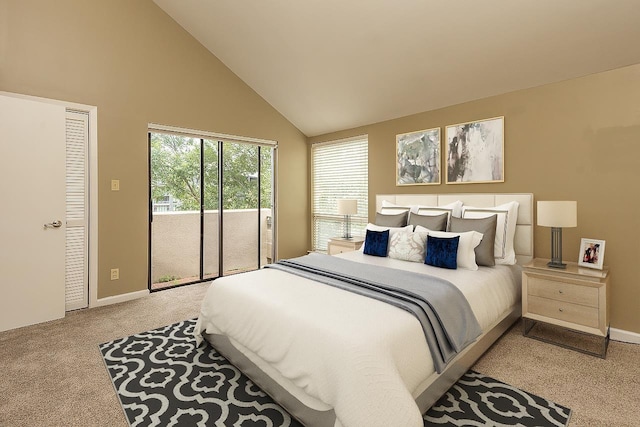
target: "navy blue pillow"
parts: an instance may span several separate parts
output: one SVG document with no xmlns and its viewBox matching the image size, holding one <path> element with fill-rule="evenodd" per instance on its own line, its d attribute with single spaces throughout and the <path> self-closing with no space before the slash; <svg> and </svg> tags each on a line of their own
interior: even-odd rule
<svg viewBox="0 0 640 427">
<path fill-rule="evenodd" d="M 382 257 L 386 257 L 387 256 L 389 237 L 389 230 L 381 231 L 366 230 L 366 236 L 364 246 L 364 254 Z"/>
<path fill-rule="evenodd" d="M 459 243 L 459 236 L 451 238 L 441 238 L 432 236 L 428 236 L 427 241 L 427 247 L 426 251 L 425 264 L 438 267 L 452 269 L 457 269 L 457 251 Z"/>
</svg>

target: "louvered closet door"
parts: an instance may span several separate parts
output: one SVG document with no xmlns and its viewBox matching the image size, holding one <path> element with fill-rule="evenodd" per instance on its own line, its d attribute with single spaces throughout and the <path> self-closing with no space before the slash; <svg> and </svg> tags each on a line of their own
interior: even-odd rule
<svg viewBox="0 0 640 427">
<path fill-rule="evenodd" d="M 87 186 L 88 178 L 87 170 L 88 122 L 88 114 L 77 112 L 67 111 L 66 122 L 66 235 L 65 268 L 65 307 L 66 311 L 88 307 L 88 214 L 87 210 L 88 202 Z"/>
</svg>

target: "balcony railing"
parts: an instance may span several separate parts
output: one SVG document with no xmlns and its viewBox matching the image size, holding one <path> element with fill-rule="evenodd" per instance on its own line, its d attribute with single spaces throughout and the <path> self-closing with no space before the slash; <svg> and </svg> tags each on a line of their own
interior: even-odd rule
<svg viewBox="0 0 640 427">
<path fill-rule="evenodd" d="M 160 284 L 154 288 L 165 286 L 161 284 L 175 284 L 198 280 L 200 268 L 200 213 L 196 211 L 175 211 L 171 212 L 154 212 L 152 226 L 151 268 L 152 284 Z M 258 231 L 258 209 L 245 209 L 241 210 L 223 210 L 223 275 L 258 269 L 258 249 L 260 248 L 260 266 L 272 262 L 272 244 L 271 209 L 260 209 L 260 231 Z M 217 277 L 219 270 L 219 211 L 204 211 L 204 272 L 206 277 Z"/>
</svg>

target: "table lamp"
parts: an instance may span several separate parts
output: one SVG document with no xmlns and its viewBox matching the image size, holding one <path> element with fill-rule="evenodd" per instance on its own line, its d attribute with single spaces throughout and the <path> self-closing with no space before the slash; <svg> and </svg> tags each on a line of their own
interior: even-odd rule
<svg viewBox="0 0 640 427">
<path fill-rule="evenodd" d="M 565 269 L 567 265 L 562 263 L 562 227 L 577 227 L 577 201 L 537 201 L 537 225 L 542 226 L 551 227 L 551 259 L 547 266 L 554 268 Z"/>
<path fill-rule="evenodd" d="M 344 232 L 343 239 L 351 239 L 350 218 L 351 215 L 357 214 L 357 199 L 337 199 L 338 214 L 344 215 L 345 219 L 344 228 Z"/>
</svg>

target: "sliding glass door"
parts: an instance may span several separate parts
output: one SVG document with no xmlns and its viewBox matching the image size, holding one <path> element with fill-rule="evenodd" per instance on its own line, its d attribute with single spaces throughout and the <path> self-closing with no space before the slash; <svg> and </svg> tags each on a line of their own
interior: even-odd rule
<svg viewBox="0 0 640 427">
<path fill-rule="evenodd" d="M 254 145 L 229 142 L 224 142 L 223 147 L 222 159 L 223 169 L 222 177 L 223 221 L 223 243 L 224 253 L 222 270 L 225 275 L 258 269 L 262 265 L 272 262 L 272 237 L 271 232 L 273 207 L 271 198 L 273 182 L 272 178 L 273 174 L 272 161 L 273 153 L 271 148 Z"/>
<path fill-rule="evenodd" d="M 220 276 L 257 269 L 273 260 L 272 230 L 273 220 L 273 165 L 275 151 L 273 147 L 233 140 L 199 138 L 171 133 L 149 132 L 150 172 L 150 257 L 149 288 L 155 290 L 213 279 Z"/>
</svg>

